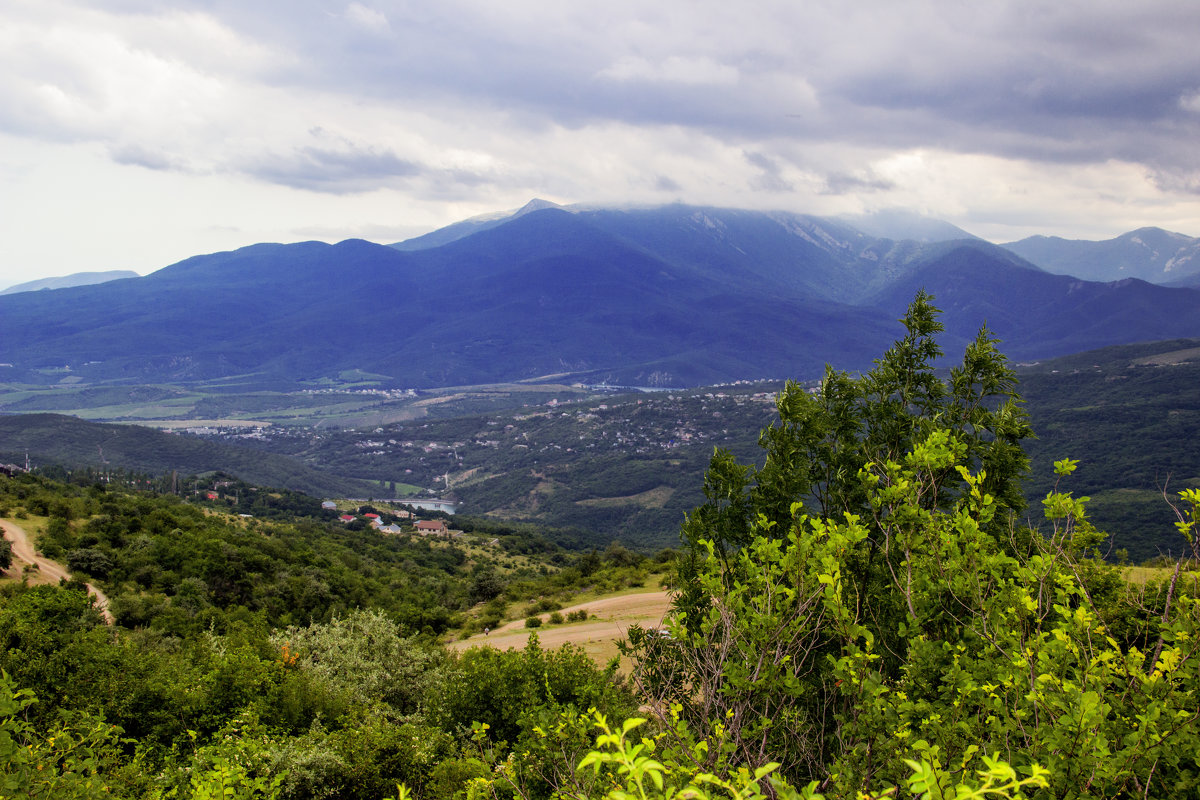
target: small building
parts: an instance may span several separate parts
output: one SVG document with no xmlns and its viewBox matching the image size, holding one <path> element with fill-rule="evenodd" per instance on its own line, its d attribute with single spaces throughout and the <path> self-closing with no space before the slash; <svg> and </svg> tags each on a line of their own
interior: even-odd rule
<svg viewBox="0 0 1200 800">
<path fill-rule="evenodd" d="M 415 527 L 418 533 L 425 535 L 445 535 L 449 532 L 446 523 L 442 520 L 434 520 L 426 521 L 422 520 L 415 523 Z"/>
<path fill-rule="evenodd" d="M 352 522 L 356 519 L 353 515 L 346 514 L 339 516 L 340 522 L 347 523 Z"/>
<path fill-rule="evenodd" d="M 326 500 L 321 503 L 321 508 L 324 510 L 336 510 L 337 506 L 335 502 Z"/>
</svg>

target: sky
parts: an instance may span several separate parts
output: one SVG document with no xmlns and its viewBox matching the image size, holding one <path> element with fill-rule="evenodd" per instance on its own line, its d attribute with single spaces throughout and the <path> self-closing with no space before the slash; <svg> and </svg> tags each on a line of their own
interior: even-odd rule
<svg viewBox="0 0 1200 800">
<path fill-rule="evenodd" d="M 474 215 L 518 208 L 535 196 L 563 204 L 694 204 L 840 215 L 899 208 L 937 217 L 998 243 L 1040 234 L 1103 240 L 1148 224 L 1200 237 L 1200 4 L 1187 0 L 904 1 L 555 0 L 355 0 L 5 0 L 0 8 L 0 286 L 83 271 L 131 269 L 144 274 L 190 256 L 267 241 L 366 239 L 392 243 Z"/>
</svg>

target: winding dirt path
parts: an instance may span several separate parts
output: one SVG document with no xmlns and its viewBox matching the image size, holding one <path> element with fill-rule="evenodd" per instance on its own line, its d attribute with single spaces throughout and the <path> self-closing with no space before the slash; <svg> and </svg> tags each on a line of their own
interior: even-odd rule
<svg viewBox="0 0 1200 800">
<path fill-rule="evenodd" d="M 13 563 L 6 574 L 10 577 L 36 584 L 56 584 L 62 580 L 70 580 L 71 576 L 65 567 L 58 563 L 38 555 L 26 531 L 21 527 L 7 520 L 0 520 L 0 524 L 4 537 L 12 543 Z M 97 607 L 108 624 L 113 624 L 114 620 L 108 609 L 108 597 L 92 584 L 86 583 L 87 591 L 95 598 Z M 25 573 L 22 564 L 30 564 L 36 566 L 36 570 Z"/>
</svg>

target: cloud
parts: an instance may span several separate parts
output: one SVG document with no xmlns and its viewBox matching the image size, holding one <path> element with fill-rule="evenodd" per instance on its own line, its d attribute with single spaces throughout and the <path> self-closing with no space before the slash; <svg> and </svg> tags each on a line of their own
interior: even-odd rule
<svg viewBox="0 0 1200 800">
<path fill-rule="evenodd" d="M 739 74 L 737 69 L 706 57 L 669 56 L 657 63 L 637 56 L 624 56 L 616 62 L 600 71 L 598 77 L 620 81 L 645 81 L 660 83 L 728 87 L 738 84 Z"/>
<path fill-rule="evenodd" d="M 95 180 L 101 197 L 117 182 L 130 217 L 160 212 L 162 185 L 200 221 L 215 208 L 238 208 L 244 235 L 278 235 L 323 224 L 332 207 L 363 225 L 393 226 L 397 215 L 431 226 L 548 195 L 565 202 L 657 202 L 667 195 L 688 202 L 842 214 L 897 204 L 995 231 L 1052 220 L 1082 232 L 1101 225 L 1195 220 L 1200 177 L 1199 13 L 1179 1 L 1007 0 L 982 5 L 940 0 L 913 3 L 762 0 L 749 7 L 713 0 L 610 1 L 578 3 L 374 0 L 178 0 L 167 5 L 153 0 L 12 0 L 0 25 L 0 137 L 89 168 L 72 173 L 79 186 Z M 6 208 L 32 192 L 38 169 L 18 163 L 12 146 L 0 159 Z M 239 201 L 250 195 L 270 199 L 254 206 Z M 0 234 L 21 236 L 15 223 Z"/>
<path fill-rule="evenodd" d="M 794 187 L 783 178 L 783 171 L 776 161 L 760 153 L 746 152 L 744 156 L 746 161 L 760 170 L 759 174 L 753 177 L 750 182 L 755 189 L 771 192 L 788 192 Z"/>
<path fill-rule="evenodd" d="M 379 35 L 387 35 L 391 33 L 391 28 L 387 15 L 375 9 L 356 2 L 348 5 L 345 11 L 345 17 L 356 25 L 369 32 Z"/>
<path fill-rule="evenodd" d="M 855 193 L 872 193 L 889 191 L 896 188 L 895 182 L 877 177 L 868 170 L 864 174 L 832 173 L 825 176 L 825 187 L 821 193 L 833 195 L 843 195 Z"/>
<path fill-rule="evenodd" d="M 655 177 L 653 184 L 655 190 L 665 192 L 675 193 L 680 191 L 682 187 L 679 183 L 667 176 L 663 175 L 659 175 Z"/>
<path fill-rule="evenodd" d="M 188 167 L 176 157 L 161 150 L 152 150 L 137 144 L 123 144 L 110 147 L 109 152 L 111 159 L 118 164 L 138 166 L 154 170 L 163 170 L 186 171 Z"/>
<path fill-rule="evenodd" d="M 351 145 L 340 147 L 309 146 L 278 154 L 257 157 L 241 166 L 243 172 L 258 179 L 295 188 L 336 194 L 371 190 L 384 185 L 402 184 L 426 171 L 423 166 L 389 151 Z"/>
</svg>

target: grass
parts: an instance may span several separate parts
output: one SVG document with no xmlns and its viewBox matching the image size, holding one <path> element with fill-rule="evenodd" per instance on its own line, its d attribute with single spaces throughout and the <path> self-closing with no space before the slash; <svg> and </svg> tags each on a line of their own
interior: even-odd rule
<svg viewBox="0 0 1200 800">
<path fill-rule="evenodd" d="M 9 514 L 5 520 L 14 524 L 25 530 L 29 537 L 31 542 L 36 546 L 47 529 L 49 524 L 50 518 L 41 516 L 27 515 L 23 517 L 17 516 L 13 514 Z"/>
<path fill-rule="evenodd" d="M 572 604 L 580 604 L 609 598 L 640 594 L 663 590 L 663 583 L 666 577 L 666 573 L 652 573 L 646 576 L 643 586 L 632 586 L 609 592 L 585 591 L 575 595 L 571 599 Z"/>
<path fill-rule="evenodd" d="M 1174 567 L 1157 567 L 1134 566 L 1123 568 L 1122 577 L 1129 583 L 1135 585 L 1144 585 L 1150 582 L 1168 582 L 1174 572 Z M 1179 588 L 1187 588 L 1193 596 L 1200 592 L 1200 572 L 1193 570 L 1185 570 L 1180 573 Z"/>
<path fill-rule="evenodd" d="M 598 507 L 602 508 L 635 505 L 650 508 L 663 508 L 674 493 L 675 488 L 667 486 L 661 486 L 636 494 L 622 497 L 596 498 L 576 501 L 577 505 L 588 507 Z"/>
<path fill-rule="evenodd" d="M 1142 365 L 1156 365 L 1177 364 L 1200 359 L 1200 348 L 1187 348 L 1189 349 L 1178 350 L 1140 358 L 1133 359 L 1131 363 Z"/>
<path fill-rule="evenodd" d="M 581 609 L 589 611 L 589 620 L 575 623 L 548 624 L 549 612 L 536 614 L 544 623 L 537 629 L 524 628 L 524 617 L 504 625 L 487 635 L 477 634 L 447 644 L 459 650 L 477 646 L 486 646 L 504 649 L 523 647 L 531 634 L 536 634 L 541 647 L 551 649 L 568 643 L 579 647 L 602 668 L 615 658 L 620 658 L 618 643 L 632 625 L 657 628 L 668 608 L 669 597 L 647 586 L 600 595 L 580 595 L 572 599 L 572 605 L 558 611 L 565 617 L 572 610 Z M 620 668 L 627 673 L 631 664 L 621 657 Z"/>
</svg>

